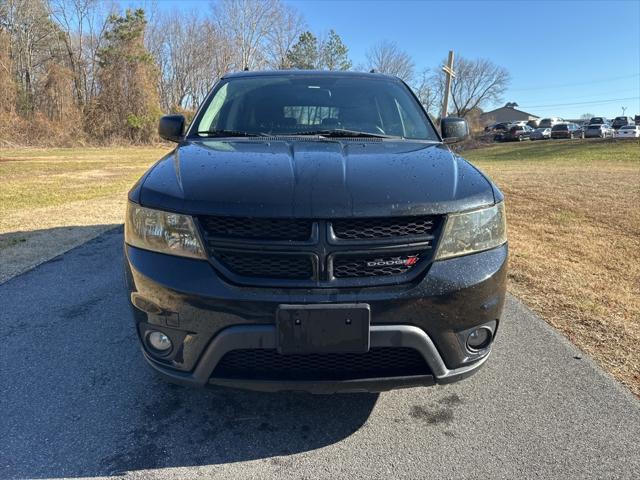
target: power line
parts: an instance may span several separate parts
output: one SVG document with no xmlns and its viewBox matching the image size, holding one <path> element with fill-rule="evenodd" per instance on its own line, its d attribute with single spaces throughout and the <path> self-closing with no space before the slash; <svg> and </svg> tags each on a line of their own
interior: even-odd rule
<svg viewBox="0 0 640 480">
<path fill-rule="evenodd" d="M 635 74 L 613 77 L 590 81 L 580 82 L 574 82 L 562 84 L 543 86 L 542 87 L 538 86 L 527 87 L 523 88 L 509 89 L 507 90 L 511 92 L 524 91 L 541 90 L 557 88 L 566 87 L 571 87 L 581 85 L 588 85 L 592 84 L 609 82 L 615 80 L 626 79 L 631 78 L 640 77 L 640 73 Z"/>
<path fill-rule="evenodd" d="M 538 105 L 519 107 L 518 108 L 526 109 L 552 107 L 580 105 L 595 104 L 614 103 L 612 102 L 622 101 L 635 100 L 640 99 L 640 96 L 634 97 L 618 98 L 614 99 L 600 100 L 581 102 L 565 103 Z"/>
</svg>

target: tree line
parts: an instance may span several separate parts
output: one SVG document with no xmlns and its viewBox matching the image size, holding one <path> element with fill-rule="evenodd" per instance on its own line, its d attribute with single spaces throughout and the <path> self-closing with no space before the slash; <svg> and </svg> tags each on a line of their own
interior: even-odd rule
<svg viewBox="0 0 640 480">
<path fill-rule="evenodd" d="M 439 67 L 418 69 L 410 55 L 394 42 L 384 39 L 367 49 L 365 63 L 354 65 L 349 55 L 349 49 L 335 30 L 320 34 L 309 29 L 300 11 L 280 0 L 221 0 L 204 5 L 197 11 L 121 10 L 100 0 L 0 0 L 0 143 L 62 145 L 84 143 L 143 143 L 157 140 L 155 130 L 160 114 L 172 112 L 192 114 L 213 84 L 224 74 L 230 71 L 272 69 L 369 70 L 396 75 L 409 84 L 432 117 L 439 116 L 445 76 Z M 454 68 L 458 74 L 452 84 L 450 114 L 473 119 L 486 105 L 499 101 L 509 82 L 509 72 L 487 60 L 457 57 Z"/>
</svg>

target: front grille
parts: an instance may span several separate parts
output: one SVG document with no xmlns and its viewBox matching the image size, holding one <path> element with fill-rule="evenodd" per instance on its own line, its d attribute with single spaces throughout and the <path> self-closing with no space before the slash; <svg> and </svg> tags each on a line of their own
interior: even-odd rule
<svg viewBox="0 0 640 480">
<path fill-rule="evenodd" d="M 311 236 L 313 222 L 305 219 L 281 219 L 259 218 L 225 217 L 215 216 L 201 216 L 199 218 L 206 238 L 261 240 L 268 241 L 307 241 Z"/>
<path fill-rule="evenodd" d="M 257 286 L 297 287 L 304 288 L 378 285 L 412 280 L 427 268 L 431 261 L 434 247 L 445 217 L 432 215 L 419 217 L 369 218 L 321 220 L 317 219 L 284 219 L 199 216 L 198 222 L 205 245 L 213 264 L 231 281 L 238 284 Z"/>
<path fill-rule="evenodd" d="M 310 280 L 313 276 L 313 261 L 311 255 L 257 253 L 250 253 L 238 251 L 222 251 L 216 250 L 216 258 L 230 271 L 242 276 L 261 278 L 288 279 Z"/>
<path fill-rule="evenodd" d="M 341 219 L 332 221 L 332 226 L 334 234 L 338 239 L 350 240 L 387 239 L 398 237 L 409 237 L 430 235 L 435 227 L 436 219 L 433 217 L 423 216 L 421 217 L 377 218 Z"/>
<path fill-rule="evenodd" d="M 352 257 L 347 255 L 340 256 L 336 256 L 333 262 L 333 274 L 335 278 L 348 278 L 371 277 L 402 275 L 407 273 L 419 264 L 420 255 L 419 251 L 406 254 L 379 255 L 373 255 Z"/>
<path fill-rule="evenodd" d="M 280 354 L 274 349 L 246 349 L 234 350 L 224 355 L 213 372 L 212 377 L 219 378 L 254 379 L 259 380 L 295 380 L 318 381 L 342 380 L 423 375 L 432 373 L 421 354 L 414 349 L 401 347 L 382 347 L 372 349 L 365 353 L 304 354 L 284 355 Z"/>
</svg>

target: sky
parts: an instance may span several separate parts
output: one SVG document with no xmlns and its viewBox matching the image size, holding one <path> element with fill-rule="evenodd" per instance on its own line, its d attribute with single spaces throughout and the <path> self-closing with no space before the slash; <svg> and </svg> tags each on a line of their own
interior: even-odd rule
<svg viewBox="0 0 640 480">
<path fill-rule="evenodd" d="M 344 40 L 354 65 L 365 64 L 367 48 L 384 39 L 394 41 L 414 59 L 417 70 L 438 67 L 446 57 L 449 50 L 468 58 L 485 58 L 507 69 L 511 75 L 511 82 L 502 102 L 517 101 L 520 109 L 542 117 L 549 116 L 577 118 L 586 113 L 612 118 L 622 114 L 622 107 L 627 107 L 626 116 L 640 114 L 640 0 L 600 1 L 575 0 L 555 1 L 547 0 L 529 1 L 507 0 L 500 1 L 338 0 L 284 0 L 302 13 L 311 31 L 322 34 L 333 28 Z M 209 0 L 157 0 L 159 9 L 190 9 L 209 8 Z"/>
</svg>

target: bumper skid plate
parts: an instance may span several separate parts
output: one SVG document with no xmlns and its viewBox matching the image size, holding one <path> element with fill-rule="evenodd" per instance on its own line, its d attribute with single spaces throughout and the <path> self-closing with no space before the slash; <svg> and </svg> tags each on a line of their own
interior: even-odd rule
<svg viewBox="0 0 640 480">
<path fill-rule="evenodd" d="M 431 375 L 330 381 L 295 381 L 217 378 L 212 376 L 217 365 L 226 353 L 240 349 L 279 349 L 279 331 L 275 324 L 233 326 L 225 329 L 215 336 L 192 372 L 181 372 L 159 364 L 145 353 L 145 357 L 150 365 L 169 380 L 183 385 L 202 386 L 209 384 L 265 391 L 299 390 L 315 393 L 351 392 L 362 391 L 376 392 L 405 387 L 428 386 L 437 383 L 450 383 L 472 375 L 482 366 L 489 356 L 490 351 L 483 357 L 471 364 L 454 369 L 448 369 L 431 338 L 420 328 L 409 325 L 373 325 L 369 327 L 370 347 L 406 347 L 416 349 L 424 358 L 431 371 Z"/>
</svg>

